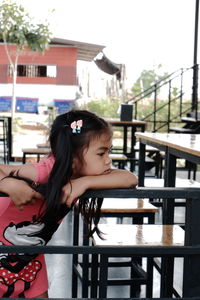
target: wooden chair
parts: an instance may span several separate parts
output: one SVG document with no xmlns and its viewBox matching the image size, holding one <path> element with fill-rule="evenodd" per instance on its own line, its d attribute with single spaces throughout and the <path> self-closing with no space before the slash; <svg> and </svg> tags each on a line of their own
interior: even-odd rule
<svg viewBox="0 0 200 300">
<path fill-rule="evenodd" d="M 93 237 L 93 246 L 119 246 L 119 255 L 116 256 L 120 258 L 120 248 L 124 246 L 150 246 L 154 247 L 169 246 L 184 246 L 184 232 L 179 225 L 151 225 L 147 224 L 139 225 L 113 224 L 115 225 L 107 224 L 100 224 L 99 228 L 103 234 L 103 239 L 100 239 L 95 233 Z M 97 291 L 99 286 L 99 298 L 106 298 L 107 294 L 107 287 L 113 284 L 115 280 L 116 285 L 125 285 L 130 286 L 130 297 L 135 297 L 134 291 L 139 286 L 145 284 L 146 286 L 146 297 L 152 297 L 153 291 L 153 266 L 155 262 L 152 257 L 147 258 L 147 263 L 146 270 L 143 270 L 141 265 L 132 257 L 130 266 L 131 268 L 130 278 L 124 280 L 120 279 L 112 279 L 108 278 L 108 272 L 109 268 L 114 266 L 112 263 L 110 266 L 109 260 L 112 256 L 107 255 L 104 259 L 104 263 L 100 262 L 98 255 L 93 255 L 92 258 L 91 285 L 91 296 L 97 298 Z M 142 274 L 146 274 L 143 278 L 137 277 Z"/>
</svg>

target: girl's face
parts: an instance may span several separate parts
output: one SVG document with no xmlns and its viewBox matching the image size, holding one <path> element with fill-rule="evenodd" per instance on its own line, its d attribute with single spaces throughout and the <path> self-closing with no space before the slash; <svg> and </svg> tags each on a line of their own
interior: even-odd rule
<svg viewBox="0 0 200 300">
<path fill-rule="evenodd" d="M 90 143 L 88 148 L 84 149 L 83 154 L 83 158 L 82 163 L 81 165 L 78 159 L 74 158 L 73 165 L 73 175 L 76 177 L 85 176 L 100 175 L 109 173 L 111 169 L 111 159 L 109 156 L 112 146 L 112 141 L 110 137 L 106 134 L 102 134 L 101 136 L 93 139 Z"/>
</svg>

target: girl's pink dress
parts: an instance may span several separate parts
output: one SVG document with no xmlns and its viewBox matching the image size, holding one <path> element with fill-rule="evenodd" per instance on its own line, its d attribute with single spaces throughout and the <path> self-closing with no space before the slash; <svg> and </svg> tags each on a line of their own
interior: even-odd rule
<svg viewBox="0 0 200 300">
<path fill-rule="evenodd" d="M 23 297 L 32 298 L 40 295 L 48 290 L 48 281 L 44 255 L 16 254 L 8 254 L 0 253 L 0 297 Z M 35 218 L 37 215 L 42 202 L 38 199 L 35 205 L 28 205 L 21 211 L 15 206 L 10 198 L 6 197 L 0 197 L 0 245 L 44 245 L 48 242 L 46 238 L 47 235 L 49 240 L 51 236 L 59 224 L 49 225 L 35 222 Z M 47 182 L 49 174 L 52 168 L 54 161 L 53 157 L 49 157 L 42 160 L 38 163 L 34 164 L 37 170 L 37 182 L 42 183 Z"/>
</svg>

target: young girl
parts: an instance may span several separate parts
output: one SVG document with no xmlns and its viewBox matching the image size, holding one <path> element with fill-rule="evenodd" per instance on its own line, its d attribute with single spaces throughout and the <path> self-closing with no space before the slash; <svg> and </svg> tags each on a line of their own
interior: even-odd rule
<svg viewBox="0 0 200 300">
<path fill-rule="evenodd" d="M 109 156 L 112 146 L 112 131 L 108 123 L 94 114 L 87 111 L 73 110 L 57 117 L 52 126 L 49 139 L 51 148 L 51 152 L 48 157 L 37 163 L 18 166 L 6 165 L 0 165 L 0 191 L 8 194 L 10 197 L 0 198 L 0 245 L 46 245 L 58 227 L 62 219 L 81 195 L 88 189 L 115 188 L 124 188 L 135 187 L 137 183 L 137 177 L 129 171 L 116 169 L 111 169 L 111 160 Z M 16 297 L 39 298 L 47 298 L 48 283 L 44 255 L 18 254 L 0 254 L 0 297 Z M 35 188 L 25 181 L 18 178 L 21 177 L 35 182 L 35 186 L 39 183 L 47 183 L 45 197 L 35 191 Z"/>
</svg>

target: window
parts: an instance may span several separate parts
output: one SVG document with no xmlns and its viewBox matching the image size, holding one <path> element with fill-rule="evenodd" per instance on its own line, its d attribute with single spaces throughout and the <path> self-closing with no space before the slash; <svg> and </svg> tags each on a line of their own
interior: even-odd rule
<svg viewBox="0 0 200 300">
<path fill-rule="evenodd" d="M 53 66 L 47 66 L 47 77 L 54 77 L 55 79 L 56 75 L 56 66 L 52 65 Z"/>
<path fill-rule="evenodd" d="M 56 77 L 56 66 L 54 65 L 49 66 L 43 65 L 18 65 L 17 68 L 17 76 L 22 77 Z M 12 70 L 10 65 L 9 64 L 8 72 L 8 76 L 12 76 Z"/>
<path fill-rule="evenodd" d="M 17 76 L 26 76 L 26 66 L 24 65 L 18 65 L 17 70 Z"/>
<path fill-rule="evenodd" d="M 37 76 L 40 77 L 47 77 L 47 67 L 45 66 L 38 66 L 37 72 Z"/>
</svg>

